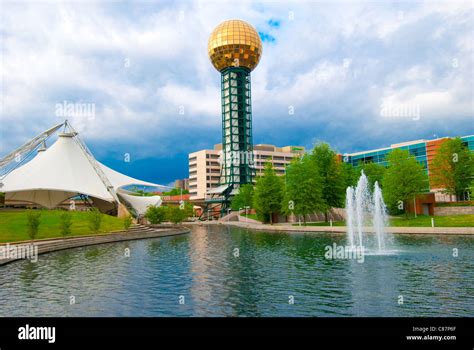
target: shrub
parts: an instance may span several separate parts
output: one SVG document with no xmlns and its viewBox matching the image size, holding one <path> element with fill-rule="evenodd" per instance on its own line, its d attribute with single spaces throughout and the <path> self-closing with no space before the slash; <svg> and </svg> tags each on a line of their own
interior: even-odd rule
<svg viewBox="0 0 474 350">
<path fill-rule="evenodd" d="M 68 211 L 64 211 L 66 212 L 61 213 L 59 217 L 60 219 L 60 231 L 62 236 L 66 236 L 70 234 L 71 234 L 72 218 L 72 214 Z"/>
<path fill-rule="evenodd" d="M 102 221 L 102 215 L 98 209 L 96 208 L 92 208 L 89 213 L 88 217 L 89 227 L 93 233 L 98 233 L 100 229 Z"/>
<path fill-rule="evenodd" d="M 128 231 L 128 230 L 130 227 L 132 223 L 132 218 L 129 214 L 128 216 L 126 216 L 123 220 L 124 229 Z"/>
<path fill-rule="evenodd" d="M 166 216 L 166 207 L 162 206 L 157 207 L 155 206 L 149 206 L 145 214 L 145 216 L 151 224 L 159 224 L 161 223 L 165 220 Z"/>
<path fill-rule="evenodd" d="M 37 235 L 39 228 L 40 222 L 41 212 L 32 210 L 28 210 L 27 213 L 27 222 L 28 234 L 31 239 L 35 239 Z"/>
<path fill-rule="evenodd" d="M 183 222 L 188 216 L 189 212 L 184 207 L 183 209 L 178 206 L 172 206 L 167 208 L 167 220 L 175 224 L 177 224 Z"/>
</svg>

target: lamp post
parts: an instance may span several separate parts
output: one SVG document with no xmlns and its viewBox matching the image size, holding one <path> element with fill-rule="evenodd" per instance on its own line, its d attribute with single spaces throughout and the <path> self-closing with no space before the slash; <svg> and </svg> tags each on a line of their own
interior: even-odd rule
<svg viewBox="0 0 474 350">
<path fill-rule="evenodd" d="M 245 216 L 246 220 L 244 221 L 248 222 L 247 210 L 251 208 L 248 206 L 246 206 L 245 209 Z"/>
</svg>

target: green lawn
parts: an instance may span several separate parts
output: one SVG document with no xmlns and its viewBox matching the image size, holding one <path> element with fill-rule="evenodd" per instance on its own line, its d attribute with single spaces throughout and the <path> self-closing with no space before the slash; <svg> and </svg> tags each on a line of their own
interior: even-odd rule
<svg viewBox="0 0 474 350">
<path fill-rule="evenodd" d="M 434 223 L 435 227 L 474 227 L 474 215 L 454 215 L 452 216 L 438 216 L 434 217 Z M 397 217 L 390 220 L 390 226 L 401 227 L 431 227 L 431 216 L 426 216 L 422 215 L 415 218 L 413 216 L 406 218 L 402 216 Z"/>
<path fill-rule="evenodd" d="M 249 214 L 245 215 L 245 213 L 241 213 L 240 216 L 259 221 L 257 215 L 255 214 Z"/>
<path fill-rule="evenodd" d="M 0 243 L 29 240 L 27 229 L 27 222 L 26 211 L 0 211 Z M 59 216 L 62 211 L 56 210 L 41 210 L 39 231 L 35 239 L 39 239 L 61 237 L 59 225 Z M 72 233 L 67 237 L 74 236 L 88 235 L 93 234 L 89 228 L 87 218 L 88 212 L 71 212 L 72 216 Z M 103 215 L 100 232 L 106 232 L 119 230 L 123 230 L 123 219 L 119 219 L 108 215 Z"/>
<path fill-rule="evenodd" d="M 455 215 L 451 216 L 438 216 L 434 217 L 435 227 L 474 227 L 474 215 Z M 403 215 L 390 219 L 389 226 L 400 227 L 431 227 L 431 216 L 426 216 L 420 215 L 416 218 L 413 216 L 406 217 Z M 330 226 L 329 222 L 312 222 L 310 223 L 306 223 L 306 226 Z M 335 221 L 332 226 L 345 226 L 345 221 Z M 294 226 L 298 226 L 300 224 L 295 222 Z M 300 225 L 304 225 L 303 223 Z"/>
</svg>

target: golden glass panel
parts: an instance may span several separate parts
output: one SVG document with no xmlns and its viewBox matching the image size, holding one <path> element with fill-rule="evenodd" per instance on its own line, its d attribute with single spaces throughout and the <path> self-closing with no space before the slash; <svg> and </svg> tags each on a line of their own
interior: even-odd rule
<svg viewBox="0 0 474 350">
<path fill-rule="evenodd" d="M 208 52 L 211 62 L 218 71 L 235 65 L 235 58 L 239 58 L 239 66 L 252 70 L 258 65 L 262 52 L 262 43 L 256 30 L 246 22 L 239 20 L 228 20 L 218 25 L 210 35 L 208 43 Z"/>
</svg>

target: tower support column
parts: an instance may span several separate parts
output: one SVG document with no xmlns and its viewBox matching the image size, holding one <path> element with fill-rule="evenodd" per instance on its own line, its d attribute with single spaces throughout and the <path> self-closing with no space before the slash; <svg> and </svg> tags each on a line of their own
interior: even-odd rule
<svg viewBox="0 0 474 350">
<path fill-rule="evenodd" d="M 252 183 L 255 176 L 252 131 L 251 88 L 250 69 L 243 67 L 228 67 L 221 71 L 221 90 L 222 112 L 222 158 L 221 183 L 231 185 L 232 188 L 237 188 L 244 184 Z"/>
</svg>

